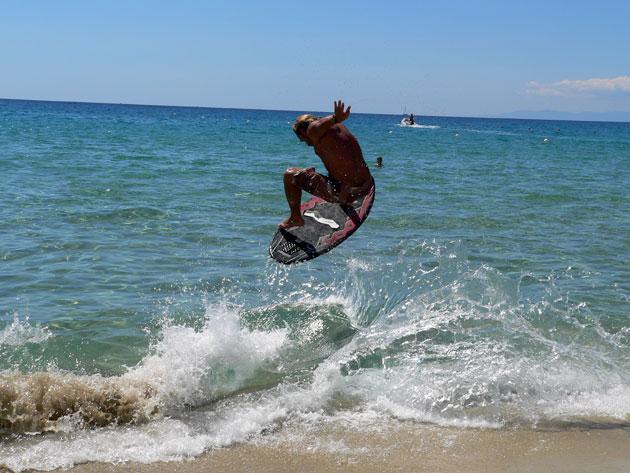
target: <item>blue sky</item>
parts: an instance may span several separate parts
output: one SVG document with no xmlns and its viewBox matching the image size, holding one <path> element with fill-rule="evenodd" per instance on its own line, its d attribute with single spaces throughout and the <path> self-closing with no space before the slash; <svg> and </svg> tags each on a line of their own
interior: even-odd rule
<svg viewBox="0 0 630 473">
<path fill-rule="evenodd" d="M 334 99 L 341 97 L 357 112 L 399 113 L 405 108 L 418 114 L 478 116 L 520 110 L 556 109 L 566 111 L 630 111 L 630 2 L 624 1 L 419 1 L 413 2 L 353 1 L 174 1 L 16 1 L 3 1 L 0 19 L 0 97 L 13 98 L 304 110 L 329 110 Z"/>
</svg>

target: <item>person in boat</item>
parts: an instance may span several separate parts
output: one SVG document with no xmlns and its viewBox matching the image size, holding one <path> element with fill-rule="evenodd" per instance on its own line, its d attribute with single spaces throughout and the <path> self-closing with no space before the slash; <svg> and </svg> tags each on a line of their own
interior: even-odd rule
<svg viewBox="0 0 630 473">
<path fill-rule="evenodd" d="M 334 102 L 334 114 L 320 118 L 307 114 L 298 116 L 293 125 L 293 130 L 300 141 L 314 148 L 314 152 L 322 161 L 328 172 L 327 176 L 316 172 L 314 168 L 288 168 L 284 174 L 284 183 L 285 193 L 290 210 L 290 216 L 278 225 L 281 229 L 305 225 L 300 209 L 302 190 L 333 203 L 349 204 L 368 193 L 374 184 L 373 178 L 365 161 L 358 141 L 343 123 L 350 115 L 351 106 L 346 107 L 341 100 Z"/>
<path fill-rule="evenodd" d="M 414 116 L 412 112 L 409 116 L 408 120 L 408 124 L 410 125 L 414 125 L 415 123 Z"/>
</svg>

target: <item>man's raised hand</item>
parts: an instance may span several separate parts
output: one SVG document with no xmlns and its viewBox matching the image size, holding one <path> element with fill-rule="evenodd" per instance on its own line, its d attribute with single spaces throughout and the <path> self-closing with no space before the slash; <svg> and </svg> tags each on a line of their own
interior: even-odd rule
<svg viewBox="0 0 630 473">
<path fill-rule="evenodd" d="M 334 102 L 334 115 L 336 123 L 340 123 L 346 119 L 347 119 L 350 114 L 351 107 L 349 106 L 344 112 L 345 104 L 340 100 Z"/>
</svg>

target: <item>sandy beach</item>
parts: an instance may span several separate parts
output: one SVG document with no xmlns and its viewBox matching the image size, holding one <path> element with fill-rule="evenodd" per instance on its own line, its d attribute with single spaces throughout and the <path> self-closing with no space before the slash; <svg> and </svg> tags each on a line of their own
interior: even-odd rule
<svg viewBox="0 0 630 473">
<path fill-rule="evenodd" d="M 546 473 L 565 472 L 570 473 L 589 472 L 626 472 L 630 470 L 630 431 L 626 429 L 610 429 L 554 431 L 475 429 L 457 429 L 405 423 L 376 428 L 369 428 L 363 432 L 345 429 L 339 426 L 320 427 L 306 431 L 293 427 L 279 431 L 261 440 L 211 451 L 197 458 L 181 462 L 142 464 L 133 463 L 117 464 L 88 463 L 72 468 L 73 473 L 96 473 L 131 472 L 155 473 L 238 472 L 274 473 L 279 472 L 429 472 L 434 473 L 477 472 Z"/>
</svg>

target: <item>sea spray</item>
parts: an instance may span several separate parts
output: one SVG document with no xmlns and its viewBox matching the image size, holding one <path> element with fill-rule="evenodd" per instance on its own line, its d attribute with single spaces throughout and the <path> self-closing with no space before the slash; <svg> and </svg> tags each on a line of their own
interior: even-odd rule
<svg viewBox="0 0 630 473">
<path fill-rule="evenodd" d="M 546 289 L 536 293 L 539 299 L 530 300 L 526 296 L 528 289 L 520 282 L 530 276 L 524 275 L 515 280 L 488 266 L 472 264 L 456 245 L 449 245 L 434 252 L 440 264 L 435 271 L 415 274 L 430 279 L 424 286 L 402 289 L 408 284 L 413 284 L 416 276 L 409 278 L 411 261 L 401 262 L 395 272 L 409 275 L 395 289 L 406 292 L 405 300 L 380 315 L 354 337 L 352 350 L 345 349 L 339 365 L 344 377 L 339 389 L 363 408 L 400 417 L 447 425 L 510 426 L 627 425 L 630 421 L 630 391 L 615 337 L 610 337 L 585 308 L 581 301 L 569 302 L 558 294 L 557 277 L 545 278 Z M 386 278 L 382 271 L 362 275 L 364 280 Z M 589 341 L 575 346 L 575 340 Z"/>
<path fill-rule="evenodd" d="M 28 343 L 41 343 L 52 337 L 50 330 L 37 324 L 34 325 L 29 322 L 28 316 L 21 318 L 17 312 L 14 312 L 12 323 L 8 325 L 0 331 L 0 351 L 3 345 L 16 347 L 24 345 Z"/>
<path fill-rule="evenodd" d="M 152 354 L 148 356 L 136 367 L 122 377 L 133 381 L 142 380 L 153 385 L 162 403 L 171 408 L 179 408 L 207 403 L 235 391 L 247 385 L 247 381 L 260 368 L 277 356 L 279 349 L 285 344 L 287 336 L 286 329 L 279 328 L 267 331 L 251 330 L 242 325 L 237 311 L 221 304 L 206 307 L 206 324 L 200 331 L 187 327 L 166 325 L 162 330 L 159 341 L 155 345 Z"/>
</svg>

